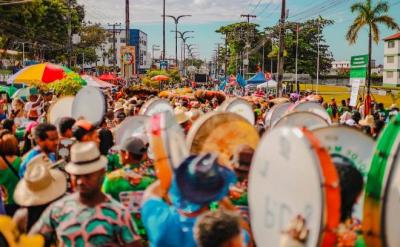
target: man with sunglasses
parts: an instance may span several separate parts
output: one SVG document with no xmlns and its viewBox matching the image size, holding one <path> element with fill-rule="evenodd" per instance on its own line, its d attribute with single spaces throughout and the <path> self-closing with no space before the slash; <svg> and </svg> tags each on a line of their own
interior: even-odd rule
<svg viewBox="0 0 400 247">
<path fill-rule="evenodd" d="M 147 154 L 148 148 L 148 144 L 139 136 L 127 138 L 120 146 L 116 146 L 114 149 L 119 152 L 120 163 L 124 166 L 108 174 L 107 173 L 103 186 L 103 191 L 122 203 L 126 207 L 127 207 L 132 214 L 137 232 L 143 237 L 145 237 L 145 231 L 140 218 L 140 205 L 144 191 L 147 187 L 155 181 L 155 179 L 151 173 L 151 169 Z"/>
</svg>

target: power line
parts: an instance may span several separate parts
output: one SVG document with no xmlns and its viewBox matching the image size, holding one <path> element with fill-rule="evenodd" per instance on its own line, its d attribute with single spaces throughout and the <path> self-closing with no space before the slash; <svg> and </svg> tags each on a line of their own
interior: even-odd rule
<svg viewBox="0 0 400 247">
<path fill-rule="evenodd" d="M 34 1 L 32 0 L 17 0 L 19 1 L 9 2 L 0 2 L 0 6 L 3 6 L 14 5 L 28 3 Z"/>
</svg>

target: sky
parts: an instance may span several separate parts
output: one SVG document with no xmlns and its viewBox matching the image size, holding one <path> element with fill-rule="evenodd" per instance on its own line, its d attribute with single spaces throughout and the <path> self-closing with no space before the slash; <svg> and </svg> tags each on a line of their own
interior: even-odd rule
<svg viewBox="0 0 400 247">
<path fill-rule="evenodd" d="M 281 0 L 166 0 L 166 15 L 176 15 L 188 14 L 193 16 L 181 19 L 177 29 L 183 31 L 190 30 L 194 31 L 192 39 L 188 39 L 188 43 L 194 44 L 200 54 L 201 59 L 211 59 L 217 43 L 223 42 L 222 36 L 214 32 L 221 26 L 245 20 L 239 16 L 246 13 L 258 16 L 250 21 L 260 24 L 260 28 L 274 25 L 279 21 L 281 5 Z M 310 18 L 315 18 L 320 15 L 324 18 L 332 19 L 336 23 L 324 30 L 325 38 L 336 60 L 349 60 L 352 55 L 367 54 L 367 31 L 366 27 L 360 33 L 358 42 L 351 47 L 345 39 L 345 35 L 356 15 L 350 12 L 350 5 L 361 0 L 286 0 L 286 4 L 289 11 L 289 21 L 304 21 Z M 148 48 L 150 53 L 153 44 L 162 47 L 162 0 L 130 0 L 131 28 L 137 28 L 148 34 Z M 84 4 L 86 11 L 86 21 L 100 23 L 106 27 L 109 23 L 125 23 L 125 0 L 78 0 L 78 4 Z M 175 34 L 170 31 L 176 29 L 172 19 L 168 18 L 166 22 L 166 57 L 175 57 Z M 387 0 L 391 5 L 389 14 L 400 24 L 400 0 Z M 383 41 L 373 45 L 373 58 L 379 64 L 383 64 Z M 397 32 L 381 26 L 381 39 Z M 154 54 L 159 56 L 159 51 Z"/>
</svg>

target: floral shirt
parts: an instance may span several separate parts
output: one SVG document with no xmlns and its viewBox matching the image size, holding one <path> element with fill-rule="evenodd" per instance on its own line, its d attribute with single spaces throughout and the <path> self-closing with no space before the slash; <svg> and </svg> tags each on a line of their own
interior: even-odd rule
<svg viewBox="0 0 400 247">
<path fill-rule="evenodd" d="M 68 247 L 73 246 L 77 247 L 84 246 L 105 246 L 109 247 L 116 246 L 121 246 L 132 243 L 140 238 L 133 231 L 133 225 L 130 214 L 124 209 L 122 205 L 112 199 L 107 197 L 106 201 L 92 208 L 82 204 L 78 200 L 77 193 L 67 196 L 54 203 L 48 207 L 39 220 L 34 226 L 32 231 L 42 234 L 48 240 L 57 238 L 59 245 Z"/>
</svg>

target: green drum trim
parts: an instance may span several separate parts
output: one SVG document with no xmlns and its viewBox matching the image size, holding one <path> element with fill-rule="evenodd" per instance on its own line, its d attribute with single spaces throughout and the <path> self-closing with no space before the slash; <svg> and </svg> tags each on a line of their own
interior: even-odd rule
<svg viewBox="0 0 400 247">
<path fill-rule="evenodd" d="M 387 162 L 392 150 L 395 143 L 400 132 L 400 115 L 396 115 L 398 116 L 392 120 L 383 131 L 377 142 L 377 144 L 374 155 L 372 161 L 366 187 L 366 196 L 378 200 L 382 197 L 384 182 L 385 174 L 387 166 Z"/>
</svg>

